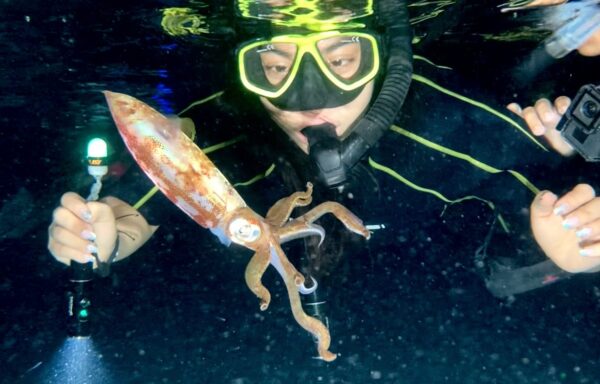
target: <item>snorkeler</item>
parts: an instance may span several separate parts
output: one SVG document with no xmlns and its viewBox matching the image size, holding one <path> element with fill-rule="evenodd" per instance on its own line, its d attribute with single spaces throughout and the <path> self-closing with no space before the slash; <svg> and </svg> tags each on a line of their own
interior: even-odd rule
<svg viewBox="0 0 600 384">
<path fill-rule="evenodd" d="M 371 10 L 361 14 L 343 12 L 333 21 L 299 11 L 291 27 L 288 22 L 292 11 L 264 21 L 264 8 L 253 18 L 251 8 L 240 8 L 246 22 L 237 31 L 249 34 L 236 52 L 243 101 L 258 100 L 269 118 L 262 120 L 262 127 L 248 139 L 247 146 L 273 161 L 285 184 L 293 191 L 308 181 L 316 182 L 315 200 L 339 200 L 359 216 L 383 229 L 367 245 L 378 250 L 376 254 L 392 254 L 394 258 L 421 257 L 425 265 L 454 269 L 479 269 L 489 279 L 488 260 L 512 260 L 525 253 L 528 264 L 545 260 L 544 253 L 569 272 L 590 271 L 600 266 L 600 202 L 589 185 L 579 185 L 560 198 L 551 192 L 538 190 L 521 172 L 540 169 L 551 176 L 556 164 L 546 160 L 545 148 L 510 118 L 470 101 L 430 78 L 438 76 L 436 68 L 424 61 L 419 73 L 413 72 L 411 34 L 404 2 L 378 1 L 373 18 Z M 70 260 L 95 263 L 94 252 L 104 261 L 114 254 L 117 261 L 131 255 L 151 237 L 156 228 L 128 204 L 111 196 L 99 202 L 87 202 L 74 192 L 64 194 L 50 224 L 48 249 L 57 260 L 67 265 Z M 317 242 L 306 245 L 311 260 L 310 273 L 326 275 L 327 257 L 335 257 L 346 240 L 330 233 L 320 249 Z M 495 295 L 504 296 L 528 290 L 504 285 Z M 531 208 L 531 224 L 521 211 L 529 205 L 533 191 L 536 195 Z M 442 260 L 431 255 L 440 255 L 443 248 L 448 256 Z M 532 227 L 537 243 L 527 234 Z M 459 264 L 455 258 L 466 255 Z M 487 286 L 503 286 L 496 282 Z"/>
</svg>

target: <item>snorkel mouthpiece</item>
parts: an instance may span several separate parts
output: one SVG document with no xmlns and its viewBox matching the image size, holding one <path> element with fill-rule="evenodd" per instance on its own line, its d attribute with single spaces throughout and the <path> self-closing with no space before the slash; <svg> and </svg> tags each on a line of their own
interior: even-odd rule
<svg viewBox="0 0 600 384">
<path fill-rule="evenodd" d="M 340 150 L 340 142 L 336 134 L 334 125 L 328 123 L 307 127 L 301 131 L 308 138 L 309 148 L 309 155 L 312 161 L 318 168 L 318 173 L 322 183 L 330 187 L 334 187 L 346 181 L 346 169 L 342 161 Z"/>
</svg>

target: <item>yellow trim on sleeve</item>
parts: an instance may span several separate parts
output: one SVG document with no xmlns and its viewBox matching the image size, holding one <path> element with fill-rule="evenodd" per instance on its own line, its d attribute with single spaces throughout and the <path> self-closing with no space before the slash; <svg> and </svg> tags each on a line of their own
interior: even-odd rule
<svg viewBox="0 0 600 384">
<path fill-rule="evenodd" d="M 466 154 L 456 151 L 433 142 L 397 126 L 393 125 L 390 129 L 394 132 L 400 134 L 420 143 L 430 148 L 456 158 L 466 161 L 476 167 L 481 169 L 486 172 L 494 174 L 505 172 L 509 173 L 530 190 L 533 194 L 537 194 L 541 191 L 523 175 L 516 171 L 512 170 L 506 170 L 498 169 L 482 162 Z"/>
<path fill-rule="evenodd" d="M 371 167 L 387 174 L 411 188 L 421 192 L 430 194 L 451 205 L 469 200 L 475 200 L 483 202 L 486 204 L 495 212 L 495 206 L 493 202 L 474 195 L 470 195 L 455 199 L 448 198 L 438 191 L 420 186 L 407 179 L 392 169 L 376 162 L 369 156 L 368 160 Z M 497 213 L 497 217 L 505 232 L 509 232 L 508 226 L 502 217 L 501 214 Z"/>
<path fill-rule="evenodd" d="M 234 187 L 243 186 L 248 186 L 253 184 L 258 181 L 267 177 L 272 173 L 275 168 L 275 164 L 271 164 L 269 168 L 265 171 L 244 182 L 240 182 L 236 183 L 233 185 Z"/>
<path fill-rule="evenodd" d="M 179 116 L 195 106 L 205 103 L 219 97 L 224 94 L 224 91 L 220 91 L 218 92 L 213 94 L 203 99 L 196 101 L 192 103 L 187 107 L 178 113 Z"/>
<path fill-rule="evenodd" d="M 512 125 L 539 147 L 545 151 L 549 150 L 525 129 L 518 124 L 517 122 L 506 115 L 483 103 L 474 100 L 443 87 L 429 79 L 417 74 L 413 74 L 412 79 L 429 86 L 443 93 L 467 103 L 482 109 L 496 116 Z"/>
</svg>

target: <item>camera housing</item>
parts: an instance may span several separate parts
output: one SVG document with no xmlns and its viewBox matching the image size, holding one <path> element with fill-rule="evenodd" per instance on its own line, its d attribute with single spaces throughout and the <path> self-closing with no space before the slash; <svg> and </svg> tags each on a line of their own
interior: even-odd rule
<svg viewBox="0 0 600 384">
<path fill-rule="evenodd" d="M 588 161 L 593 162 L 600 161 L 600 86 L 595 86 L 590 83 L 581 87 L 570 106 L 560 121 L 557 127 L 564 139 L 582 156 Z"/>
</svg>

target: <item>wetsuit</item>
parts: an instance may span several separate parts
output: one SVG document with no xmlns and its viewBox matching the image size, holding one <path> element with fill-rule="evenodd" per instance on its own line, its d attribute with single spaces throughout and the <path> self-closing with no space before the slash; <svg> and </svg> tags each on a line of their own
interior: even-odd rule
<svg viewBox="0 0 600 384">
<path fill-rule="evenodd" d="M 564 274 L 548 260 L 534 284 L 528 285 L 529 271 L 513 280 L 510 274 L 502 277 L 499 283 L 489 276 L 547 260 L 533 239 L 529 227 L 528 207 L 534 197 L 535 187 L 561 192 L 576 185 L 578 174 L 573 174 L 573 160 L 566 161 L 526 134 L 526 130 L 509 121 L 501 107 L 495 106 L 504 116 L 499 116 L 459 97 L 467 96 L 485 105 L 486 97 L 474 93 L 468 85 L 450 80 L 457 77 L 450 71 L 438 69 L 428 64 L 418 64 L 408 97 L 395 125 L 353 170 L 350 182 L 342 189 L 329 189 L 319 186 L 308 159 L 265 114 L 256 100 L 238 108 L 225 103 L 221 109 L 213 103 L 200 106 L 184 114 L 196 120 L 198 144 L 203 148 L 217 143 L 228 143 L 223 148 L 210 154 L 211 158 L 237 188 L 249 205 L 262 215 L 278 199 L 305 188 L 307 180 L 315 183 L 314 204 L 327 200 L 339 201 L 361 217 L 365 223 L 385 227 L 376 231 L 368 243 L 346 232 L 335 220 L 321 219 L 328 235 L 324 244 L 318 248 L 316 238 L 290 246 L 296 258 L 306 258 L 304 271 L 320 278 L 337 272 L 341 262 L 368 254 L 371 259 L 392 269 L 401 268 L 404 273 L 420 273 L 411 266 L 438 271 L 451 285 L 482 284 L 476 275 L 482 276 L 495 296 L 504 296 L 522 292 L 554 281 Z M 185 217 L 163 197 L 154 197 L 141 211 L 154 224 Z M 585 174 L 583 164 L 578 164 L 579 175 Z"/>
</svg>

